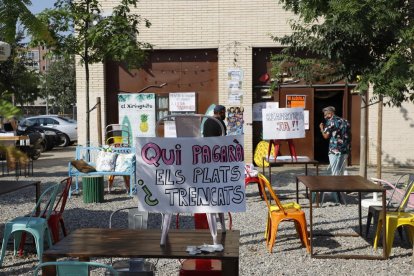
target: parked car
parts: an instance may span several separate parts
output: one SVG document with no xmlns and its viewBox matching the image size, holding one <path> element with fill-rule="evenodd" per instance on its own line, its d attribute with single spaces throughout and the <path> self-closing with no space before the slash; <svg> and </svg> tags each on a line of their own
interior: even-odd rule
<svg viewBox="0 0 414 276">
<path fill-rule="evenodd" d="M 30 126 L 27 126 L 24 131 L 18 129 L 17 132 L 18 135 L 26 135 L 37 132 L 37 133 L 41 133 L 44 139 L 42 143 L 42 151 L 46 151 L 51 150 L 56 146 L 62 145 L 63 141 L 64 138 L 65 140 L 65 134 L 57 129 L 46 127 L 34 125 Z M 27 123 L 32 123 L 29 121 L 27 121 Z"/>
<path fill-rule="evenodd" d="M 38 116 L 28 117 L 20 121 L 18 128 L 20 130 L 25 130 L 29 126 L 39 126 L 51 128 L 56 129 L 62 132 L 64 134 L 60 138 L 61 142 L 60 146 L 67 146 L 77 141 L 77 121 L 63 116 L 57 115 L 40 115 Z"/>
</svg>

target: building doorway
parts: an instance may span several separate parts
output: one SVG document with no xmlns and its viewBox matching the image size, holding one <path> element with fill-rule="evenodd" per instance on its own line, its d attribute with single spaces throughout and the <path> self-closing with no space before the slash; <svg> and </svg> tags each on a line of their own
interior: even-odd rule
<svg viewBox="0 0 414 276">
<path fill-rule="evenodd" d="M 329 162 L 328 154 L 329 140 L 323 138 L 320 132 L 319 126 L 321 122 L 325 122 L 324 115 L 323 117 L 322 109 L 327 106 L 334 106 L 336 110 L 336 115 L 343 117 L 343 100 L 344 94 L 343 90 L 327 90 L 321 91 L 315 90 L 314 95 L 314 127 L 313 125 L 315 135 L 314 138 L 314 159 L 318 161 L 323 164 L 328 164 Z"/>
</svg>

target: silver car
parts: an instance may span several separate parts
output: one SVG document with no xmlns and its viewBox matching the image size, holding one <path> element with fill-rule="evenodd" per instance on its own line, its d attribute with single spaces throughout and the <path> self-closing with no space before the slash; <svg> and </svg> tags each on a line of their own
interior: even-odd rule
<svg viewBox="0 0 414 276">
<path fill-rule="evenodd" d="M 19 124 L 18 129 L 24 131 L 27 126 L 31 126 L 35 125 L 47 127 L 56 129 L 64 133 L 64 136 L 60 138 L 62 141 L 61 146 L 67 146 L 77 141 L 77 121 L 64 116 L 56 115 L 40 115 L 38 116 L 28 117 L 22 120 Z"/>
</svg>

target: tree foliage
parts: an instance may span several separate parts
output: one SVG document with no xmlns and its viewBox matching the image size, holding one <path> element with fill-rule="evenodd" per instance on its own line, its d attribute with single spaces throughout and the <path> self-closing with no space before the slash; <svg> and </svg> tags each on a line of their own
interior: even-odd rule
<svg viewBox="0 0 414 276">
<path fill-rule="evenodd" d="M 294 77 L 304 79 L 308 82 L 312 82 L 322 79 L 329 81 L 344 79 L 350 82 L 355 82 L 359 79 L 358 86 L 361 91 L 365 91 L 370 83 L 374 88 L 374 95 L 384 97 L 384 101 L 389 104 L 399 106 L 404 101 L 414 101 L 414 21 L 414 1 L 400 0 L 281 0 L 285 9 L 292 11 L 297 15 L 299 19 L 290 21 L 292 34 L 281 37 L 273 37 L 274 41 L 286 46 L 281 55 L 274 55 L 273 60 L 273 74 L 277 79 L 283 74 Z"/>
<path fill-rule="evenodd" d="M 0 114 L 5 117 L 17 115 L 20 109 L 12 108 L 11 99 L 14 95 L 16 102 L 22 103 L 30 99 L 37 89 L 37 81 L 35 79 L 34 73 L 28 71 L 24 65 L 24 61 L 17 53 L 17 49 L 23 47 L 19 42 L 22 38 L 22 33 L 25 29 L 33 38 L 46 41 L 50 44 L 52 43 L 52 38 L 48 30 L 46 25 L 39 20 L 32 14 L 28 8 L 31 4 L 31 0 L 0 0 L 0 39 L 9 43 L 12 47 L 12 56 L 6 61 L 0 63 L 0 96 L 2 100 L 0 103 Z M 20 25 L 23 29 L 19 29 Z"/>
<path fill-rule="evenodd" d="M 21 39 L 21 31 L 26 29 L 29 35 L 38 40 L 46 41 L 50 44 L 53 42 L 46 26 L 31 13 L 27 6 L 31 5 L 31 0 L 0 0 L 0 39 L 5 41 L 12 45 L 12 55 L 6 62 L 0 62 L 0 117 L 5 118 L 10 118 L 20 114 L 20 109 L 13 105 L 11 99 L 14 95 L 15 100 L 22 105 L 26 101 L 35 100 L 30 97 L 34 97 L 37 90 L 37 78 L 34 72 L 28 71 L 24 65 L 24 61 L 17 53 L 16 49 L 22 46 L 16 42 Z M 8 168 L 13 169 L 17 161 L 24 165 L 28 160 L 27 156 L 12 146 L 8 147 L 0 144 L 0 151 L 6 153 Z M 19 30 L 18 26 L 22 26 L 24 28 Z"/>
<path fill-rule="evenodd" d="M 43 75 L 43 82 L 41 92 L 43 98 L 48 98 L 50 104 L 57 107 L 61 110 L 68 109 L 76 102 L 75 68 L 75 59 L 72 55 L 72 57 L 63 58 L 59 59 L 53 61 L 49 67 L 48 71 Z"/>
<path fill-rule="evenodd" d="M 13 97 L 16 105 L 22 106 L 29 102 L 36 100 L 39 91 L 38 86 L 39 84 L 38 73 L 29 69 L 26 65 L 29 61 L 26 57 L 23 45 L 19 43 L 23 36 L 20 33 L 17 37 L 15 42 L 11 44 L 12 48 L 11 55 L 8 60 L 0 63 L 0 97 L 4 100 L 11 102 Z"/>
<path fill-rule="evenodd" d="M 56 53 L 80 56 L 81 62 L 90 64 L 100 62 L 107 60 L 124 61 L 131 66 L 140 66 L 144 60 L 146 51 L 152 46 L 148 43 L 138 41 L 139 29 L 139 25 L 143 22 L 145 27 L 150 27 L 150 22 L 137 14 L 130 13 L 131 9 L 131 5 L 136 7 L 138 0 L 121 0 L 119 5 L 114 8 L 111 14 L 105 13 L 102 9 L 98 0 L 82 0 L 78 1 L 64 0 L 57 0 L 54 9 L 47 10 L 40 15 L 41 20 L 48 23 L 51 33 L 58 43 L 54 49 Z"/>
<path fill-rule="evenodd" d="M 36 39 L 41 39 L 52 43 L 52 38 L 49 33 L 46 25 L 45 25 L 32 14 L 28 8 L 31 4 L 31 0 L 0 0 L 0 35 L 5 41 L 9 43 L 13 43 L 16 37 L 18 24 L 22 25 L 29 35 Z"/>
<path fill-rule="evenodd" d="M 78 55 L 85 69 L 86 89 L 86 139 L 89 144 L 90 132 L 89 126 L 90 122 L 89 112 L 90 108 L 89 99 L 89 65 L 93 63 L 104 62 L 107 60 L 120 61 L 124 62 L 129 66 L 138 68 L 144 61 L 146 51 L 151 48 L 150 44 L 138 40 L 139 28 L 143 22 L 145 27 L 150 27 L 150 22 L 146 19 L 135 13 L 131 13 L 131 7 L 136 8 L 138 0 L 120 0 L 118 6 L 114 7 L 110 14 L 104 13 L 98 0 L 81 0 L 77 1 L 65 0 L 57 0 L 53 9 L 47 10 L 40 15 L 40 19 L 48 25 L 49 29 L 57 43 L 53 48 L 56 53 L 69 56 L 74 55 Z M 45 43 L 43 40 L 37 42 Z"/>
</svg>

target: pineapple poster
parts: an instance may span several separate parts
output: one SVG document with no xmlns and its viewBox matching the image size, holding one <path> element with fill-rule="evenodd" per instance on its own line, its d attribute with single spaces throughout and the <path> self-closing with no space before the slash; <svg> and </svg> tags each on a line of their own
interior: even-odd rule
<svg viewBox="0 0 414 276">
<path fill-rule="evenodd" d="M 156 123 L 155 110 L 155 93 L 141 93 L 137 94 L 131 93 L 129 94 L 118 94 L 119 123 L 127 126 L 132 134 L 130 144 L 134 143 L 134 137 L 155 137 L 155 127 Z"/>
<path fill-rule="evenodd" d="M 244 148 L 243 135 L 236 135 L 232 136 L 206 137 L 185 137 L 171 138 L 157 137 L 153 138 L 141 137 L 136 137 L 136 165 L 140 172 L 137 176 L 138 192 L 138 209 L 151 212 L 172 213 L 204 213 L 227 212 L 242 212 L 246 211 L 244 175 Z"/>
</svg>

